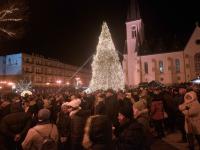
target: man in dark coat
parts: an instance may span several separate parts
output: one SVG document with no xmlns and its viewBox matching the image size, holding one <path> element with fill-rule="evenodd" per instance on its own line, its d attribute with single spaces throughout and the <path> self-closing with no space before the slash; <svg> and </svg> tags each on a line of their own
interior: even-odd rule
<svg viewBox="0 0 200 150">
<path fill-rule="evenodd" d="M 113 125 L 114 125 L 114 127 L 118 128 L 119 124 L 118 123 L 117 117 L 118 115 L 119 101 L 118 101 L 116 96 L 112 90 L 110 88 L 109 91 L 108 89 L 106 93 L 105 104 L 106 114 L 110 120 L 111 120 Z"/>
<path fill-rule="evenodd" d="M 84 128 L 87 116 L 86 115 L 85 111 L 80 107 L 81 101 L 80 99 L 75 99 L 67 103 L 68 109 L 70 120 L 70 134 L 69 138 L 70 142 L 70 149 L 73 150 L 83 150 L 82 143 Z"/>
<path fill-rule="evenodd" d="M 140 124 L 134 119 L 133 118 L 133 111 L 131 105 L 125 103 L 121 105 L 119 109 L 118 119 L 120 124 L 120 131 L 119 135 L 116 139 L 114 143 L 115 143 L 115 149 L 118 150 L 143 150 L 147 148 L 146 139 L 146 137 L 143 126 Z"/>
<path fill-rule="evenodd" d="M 185 126 L 184 128 L 185 122 L 185 118 L 184 116 L 179 109 L 179 105 L 183 104 L 184 102 L 184 97 L 186 93 L 186 89 L 185 85 L 181 84 L 179 87 L 179 95 L 175 98 L 176 106 L 176 124 L 178 129 L 180 130 L 181 134 L 182 137 L 180 141 L 177 142 L 181 143 L 185 143 L 187 142 L 186 135 Z"/>
<path fill-rule="evenodd" d="M 28 114 L 24 112 L 20 112 L 20 108 L 17 108 L 17 105 L 13 105 L 11 109 L 12 110 L 10 114 L 7 115 L 3 118 L 2 119 L 0 125 L 0 134 L 2 138 L 6 148 L 9 150 L 13 150 L 17 148 L 18 150 L 22 149 L 21 147 L 21 143 L 27 132 L 31 126 L 31 118 Z"/>
</svg>

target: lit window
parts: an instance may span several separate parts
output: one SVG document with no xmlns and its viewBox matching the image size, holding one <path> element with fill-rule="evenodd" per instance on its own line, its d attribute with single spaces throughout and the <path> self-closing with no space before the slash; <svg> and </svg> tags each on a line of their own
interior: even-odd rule
<svg viewBox="0 0 200 150">
<path fill-rule="evenodd" d="M 148 63 L 146 61 L 144 64 L 144 68 L 145 74 L 148 74 Z"/>
<path fill-rule="evenodd" d="M 176 73 L 179 73 L 180 71 L 180 60 L 179 59 L 175 59 L 175 63 Z"/>
<path fill-rule="evenodd" d="M 135 38 L 136 36 L 136 26 L 132 26 L 131 30 L 132 36 L 132 38 Z"/>
<path fill-rule="evenodd" d="M 200 72 L 200 53 L 196 53 L 198 54 L 195 54 L 194 58 L 195 64 L 195 69 L 197 76 Z"/>
<path fill-rule="evenodd" d="M 164 66 L 163 61 L 159 61 L 159 69 L 160 73 L 163 73 L 164 71 Z"/>
</svg>

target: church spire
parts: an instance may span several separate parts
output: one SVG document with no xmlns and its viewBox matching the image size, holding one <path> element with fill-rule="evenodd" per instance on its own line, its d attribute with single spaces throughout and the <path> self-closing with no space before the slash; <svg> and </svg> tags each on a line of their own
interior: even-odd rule
<svg viewBox="0 0 200 150">
<path fill-rule="evenodd" d="M 141 19 L 140 14 L 140 12 L 138 0 L 130 0 L 129 6 L 127 14 L 127 21 L 132 21 Z"/>
</svg>

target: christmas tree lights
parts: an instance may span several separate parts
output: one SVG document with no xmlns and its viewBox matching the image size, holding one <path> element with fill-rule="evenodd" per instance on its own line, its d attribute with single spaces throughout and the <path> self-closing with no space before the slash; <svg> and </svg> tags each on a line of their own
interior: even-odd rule
<svg viewBox="0 0 200 150">
<path fill-rule="evenodd" d="M 102 90 L 112 89 L 115 90 L 115 91 L 124 89 L 124 76 L 121 64 L 119 60 L 118 54 L 113 43 L 110 32 L 106 23 L 104 22 L 102 26 L 102 30 L 99 38 L 99 42 L 97 46 L 97 49 L 96 54 L 93 58 L 92 67 L 92 79 L 91 79 L 89 88 L 91 91 Z"/>
</svg>

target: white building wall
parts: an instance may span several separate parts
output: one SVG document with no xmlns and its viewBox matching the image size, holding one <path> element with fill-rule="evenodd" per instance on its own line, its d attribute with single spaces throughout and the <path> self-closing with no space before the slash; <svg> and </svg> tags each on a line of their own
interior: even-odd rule
<svg viewBox="0 0 200 150">
<path fill-rule="evenodd" d="M 128 85 L 128 65 L 127 58 L 128 60 L 127 55 L 128 54 L 124 54 L 123 57 L 122 66 L 124 74 L 125 84 L 126 85 Z"/>
<path fill-rule="evenodd" d="M 124 74 L 126 81 L 125 79 L 125 84 L 126 82 L 128 86 L 134 86 L 138 85 L 141 81 L 140 66 L 141 68 L 140 58 L 137 53 L 138 47 L 140 43 L 139 42 L 139 38 L 142 43 L 143 38 L 142 33 L 143 35 L 142 28 L 142 20 L 134 20 L 136 21 L 131 21 L 126 23 L 127 37 L 127 54 L 128 55 L 124 56 L 123 65 Z M 134 37 L 132 32 L 133 30 L 133 25 L 135 28 L 135 37 Z"/>
<path fill-rule="evenodd" d="M 200 53 L 200 44 L 197 43 L 197 40 L 200 40 L 200 27 L 197 25 L 193 33 L 185 47 L 184 52 L 186 60 L 185 66 L 186 66 L 187 81 L 188 80 L 190 80 L 197 77 L 200 74 L 198 73 L 197 73 L 195 69 L 195 65 L 194 58 L 195 54 Z"/>
<path fill-rule="evenodd" d="M 181 51 L 179 52 L 178 52 L 159 54 L 151 55 L 141 56 L 141 60 L 142 68 L 141 72 L 142 76 L 142 82 L 149 82 L 153 80 L 159 81 L 160 82 L 164 84 L 178 83 L 185 82 L 185 73 L 183 57 L 183 52 Z M 178 74 L 176 71 L 175 60 L 178 59 L 180 60 L 180 71 Z M 162 73 L 160 73 L 159 66 L 159 61 L 163 61 L 164 68 L 164 72 Z M 148 64 L 148 74 L 145 74 L 144 65 L 145 62 L 149 63 Z"/>
</svg>

